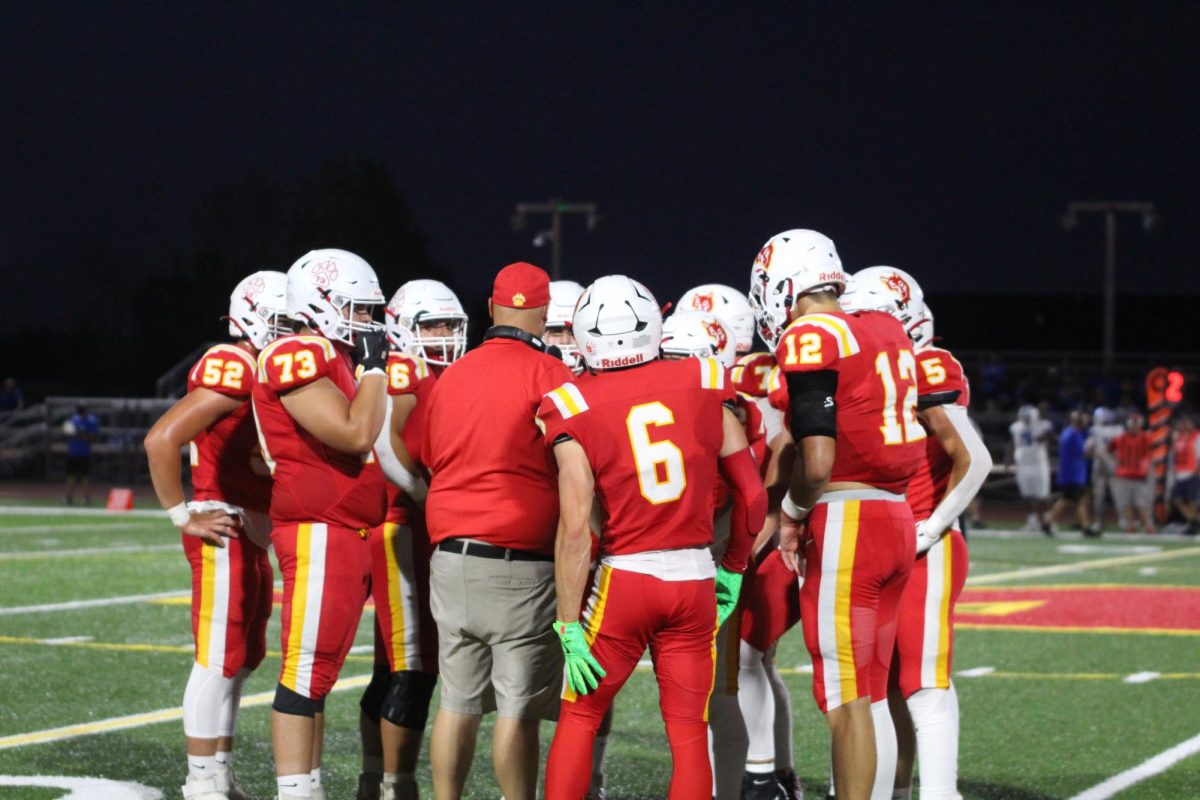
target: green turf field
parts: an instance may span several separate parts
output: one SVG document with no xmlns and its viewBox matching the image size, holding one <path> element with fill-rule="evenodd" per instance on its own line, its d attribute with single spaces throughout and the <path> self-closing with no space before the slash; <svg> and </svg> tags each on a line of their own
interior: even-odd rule
<svg viewBox="0 0 1200 800">
<path fill-rule="evenodd" d="M 1003 538 L 990 531 L 971 540 L 972 578 L 964 595 L 954 668 L 962 713 L 961 790 L 966 798 L 1033 800 L 1044 798 L 1200 798 L 1200 638 L 1200 542 L 1107 537 L 1098 543 L 1066 534 L 1054 541 L 1026 536 Z M 163 520 L 105 515 L 8 515 L 0 516 L 0 800 L 54 800 L 71 789 L 14 785 L 21 776 L 78 776 L 137 782 L 176 799 L 184 776 L 182 731 L 177 709 L 190 667 L 189 574 L 174 530 Z M 670 768 L 652 673 L 639 669 L 618 699 L 608 763 L 609 798 L 664 797 Z M 365 618 L 343 676 L 351 686 L 328 701 L 325 782 L 331 798 L 352 798 L 358 769 L 357 702 L 363 677 L 370 673 L 370 616 Z M 278 623 L 272 619 L 268 659 L 250 681 L 240 723 L 237 771 L 244 787 L 262 797 L 274 796 L 268 729 L 269 700 L 278 667 Z M 829 736 L 811 698 L 807 656 L 796 630 L 781 643 L 780 659 L 793 692 L 797 768 L 812 798 L 823 796 Z M 486 725 L 467 796 L 495 799 Z M 1106 780 L 1142 765 L 1145 775 L 1120 792 L 1100 787 Z M 420 774 L 424 795 L 431 796 L 427 764 Z M 117 597 L 118 603 L 63 606 Z M 544 728 L 544 748 L 554 729 Z"/>
</svg>

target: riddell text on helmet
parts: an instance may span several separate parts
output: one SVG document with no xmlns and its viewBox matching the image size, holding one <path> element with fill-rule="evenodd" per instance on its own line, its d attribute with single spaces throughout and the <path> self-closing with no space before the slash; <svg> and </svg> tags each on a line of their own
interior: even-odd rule
<svg viewBox="0 0 1200 800">
<path fill-rule="evenodd" d="M 643 355 L 630 355 L 617 358 L 600 358 L 599 369 L 612 368 L 635 365 L 644 362 L 647 358 Z"/>
</svg>

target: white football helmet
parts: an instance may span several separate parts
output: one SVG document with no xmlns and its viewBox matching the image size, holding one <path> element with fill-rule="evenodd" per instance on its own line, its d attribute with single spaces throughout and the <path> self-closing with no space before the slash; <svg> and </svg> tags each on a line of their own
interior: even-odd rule
<svg viewBox="0 0 1200 800">
<path fill-rule="evenodd" d="M 466 349 L 468 318 L 459 300 L 453 291 L 439 280 L 419 279 L 404 283 L 395 293 L 385 309 L 385 324 L 390 344 L 401 351 L 422 358 L 432 365 L 447 365 L 462 356 Z M 449 335 L 435 336 L 423 330 L 424 326 L 444 324 L 449 331 Z"/>
<path fill-rule="evenodd" d="M 716 315 L 735 336 L 736 354 L 748 353 L 753 347 L 755 328 L 755 315 L 746 296 L 731 287 L 719 284 L 705 284 L 689 290 L 680 299 L 676 308 L 681 311 L 705 311 Z"/>
<path fill-rule="evenodd" d="M 931 309 L 927 304 L 923 304 L 924 313 L 923 318 L 914 325 L 909 334 L 915 348 L 925 347 L 933 344 L 934 338 L 934 316 Z"/>
<path fill-rule="evenodd" d="M 902 270 L 888 266 L 875 266 L 861 270 L 854 275 L 856 290 L 874 293 L 882 292 L 891 298 L 891 306 L 881 310 L 886 310 L 901 322 L 910 338 L 916 341 L 915 331 L 925 320 L 926 315 L 923 292 L 920 286 L 911 275 Z"/>
<path fill-rule="evenodd" d="M 734 334 L 723 319 L 711 312 L 679 310 L 663 321 L 660 349 L 663 356 L 686 357 L 716 357 L 727 369 L 733 367 L 737 357 Z"/>
<path fill-rule="evenodd" d="M 295 262 L 287 272 L 287 313 L 293 320 L 303 323 L 328 339 L 353 345 L 355 333 L 383 329 L 382 323 L 355 321 L 356 310 L 384 304 L 385 300 L 373 268 L 359 256 L 344 250 L 330 248 L 310 251 Z"/>
<path fill-rule="evenodd" d="M 651 361 L 659 356 L 659 347 L 662 336 L 662 318 L 659 305 L 649 290 L 639 282 L 622 275 L 604 276 L 591 284 L 580 297 L 572 322 L 572 329 L 583 359 L 589 369 L 600 370 L 629 366 Z"/>
<path fill-rule="evenodd" d="M 893 314 L 895 307 L 893 294 L 873 280 L 860 278 L 861 272 L 846 276 L 847 280 L 843 294 L 839 298 L 839 304 L 843 311 L 850 313 L 854 313 L 866 311 L 880 311 Z"/>
<path fill-rule="evenodd" d="M 286 316 L 286 301 L 287 275 L 278 271 L 258 271 L 241 280 L 231 295 L 228 318 L 229 322 L 229 334 L 235 338 L 245 338 L 259 351 L 276 338 L 292 332 Z"/>
<path fill-rule="evenodd" d="M 569 331 L 577 300 L 585 292 L 583 287 L 575 281 L 559 280 L 550 282 L 550 300 L 547 311 L 546 328 L 546 341 L 558 348 L 562 355 L 563 361 L 576 373 L 582 371 L 583 364 L 578 347 Z"/>
<path fill-rule="evenodd" d="M 790 312 L 797 298 L 818 290 L 827 289 L 839 294 L 844 290 L 847 278 L 833 242 L 821 233 L 806 229 L 793 229 L 773 236 L 760 250 L 753 264 L 749 300 L 757 321 L 759 334 L 772 348 L 776 347 L 789 321 Z"/>
</svg>

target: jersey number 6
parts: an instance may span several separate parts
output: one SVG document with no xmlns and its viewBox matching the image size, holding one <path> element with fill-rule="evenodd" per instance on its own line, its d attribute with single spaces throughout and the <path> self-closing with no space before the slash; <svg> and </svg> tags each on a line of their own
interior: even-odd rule
<svg viewBox="0 0 1200 800">
<path fill-rule="evenodd" d="M 649 428 L 674 424 L 674 416 L 671 410 L 659 401 L 633 406 L 626 418 L 627 429 L 636 468 L 640 492 L 649 502 L 656 505 L 678 500 L 682 494 L 686 485 L 685 467 L 682 453 L 677 446 L 668 440 L 652 442 L 649 436 Z"/>
</svg>

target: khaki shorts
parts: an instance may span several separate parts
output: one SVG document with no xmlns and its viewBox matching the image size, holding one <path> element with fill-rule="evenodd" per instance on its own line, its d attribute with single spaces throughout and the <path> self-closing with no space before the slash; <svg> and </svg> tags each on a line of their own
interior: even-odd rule
<svg viewBox="0 0 1200 800">
<path fill-rule="evenodd" d="M 1153 505 L 1154 489 L 1153 484 L 1144 479 L 1112 478 L 1111 490 L 1115 507 L 1119 513 L 1124 513 L 1131 505 L 1137 509 L 1148 509 Z"/>
<path fill-rule="evenodd" d="M 502 717 L 518 719 L 557 719 L 563 676 L 562 649 L 552 628 L 556 613 L 555 567 L 552 561 L 509 561 L 435 550 L 431 560 L 430 606 L 438 629 L 441 707 L 460 714 L 479 715 L 495 710 Z"/>
</svg>

